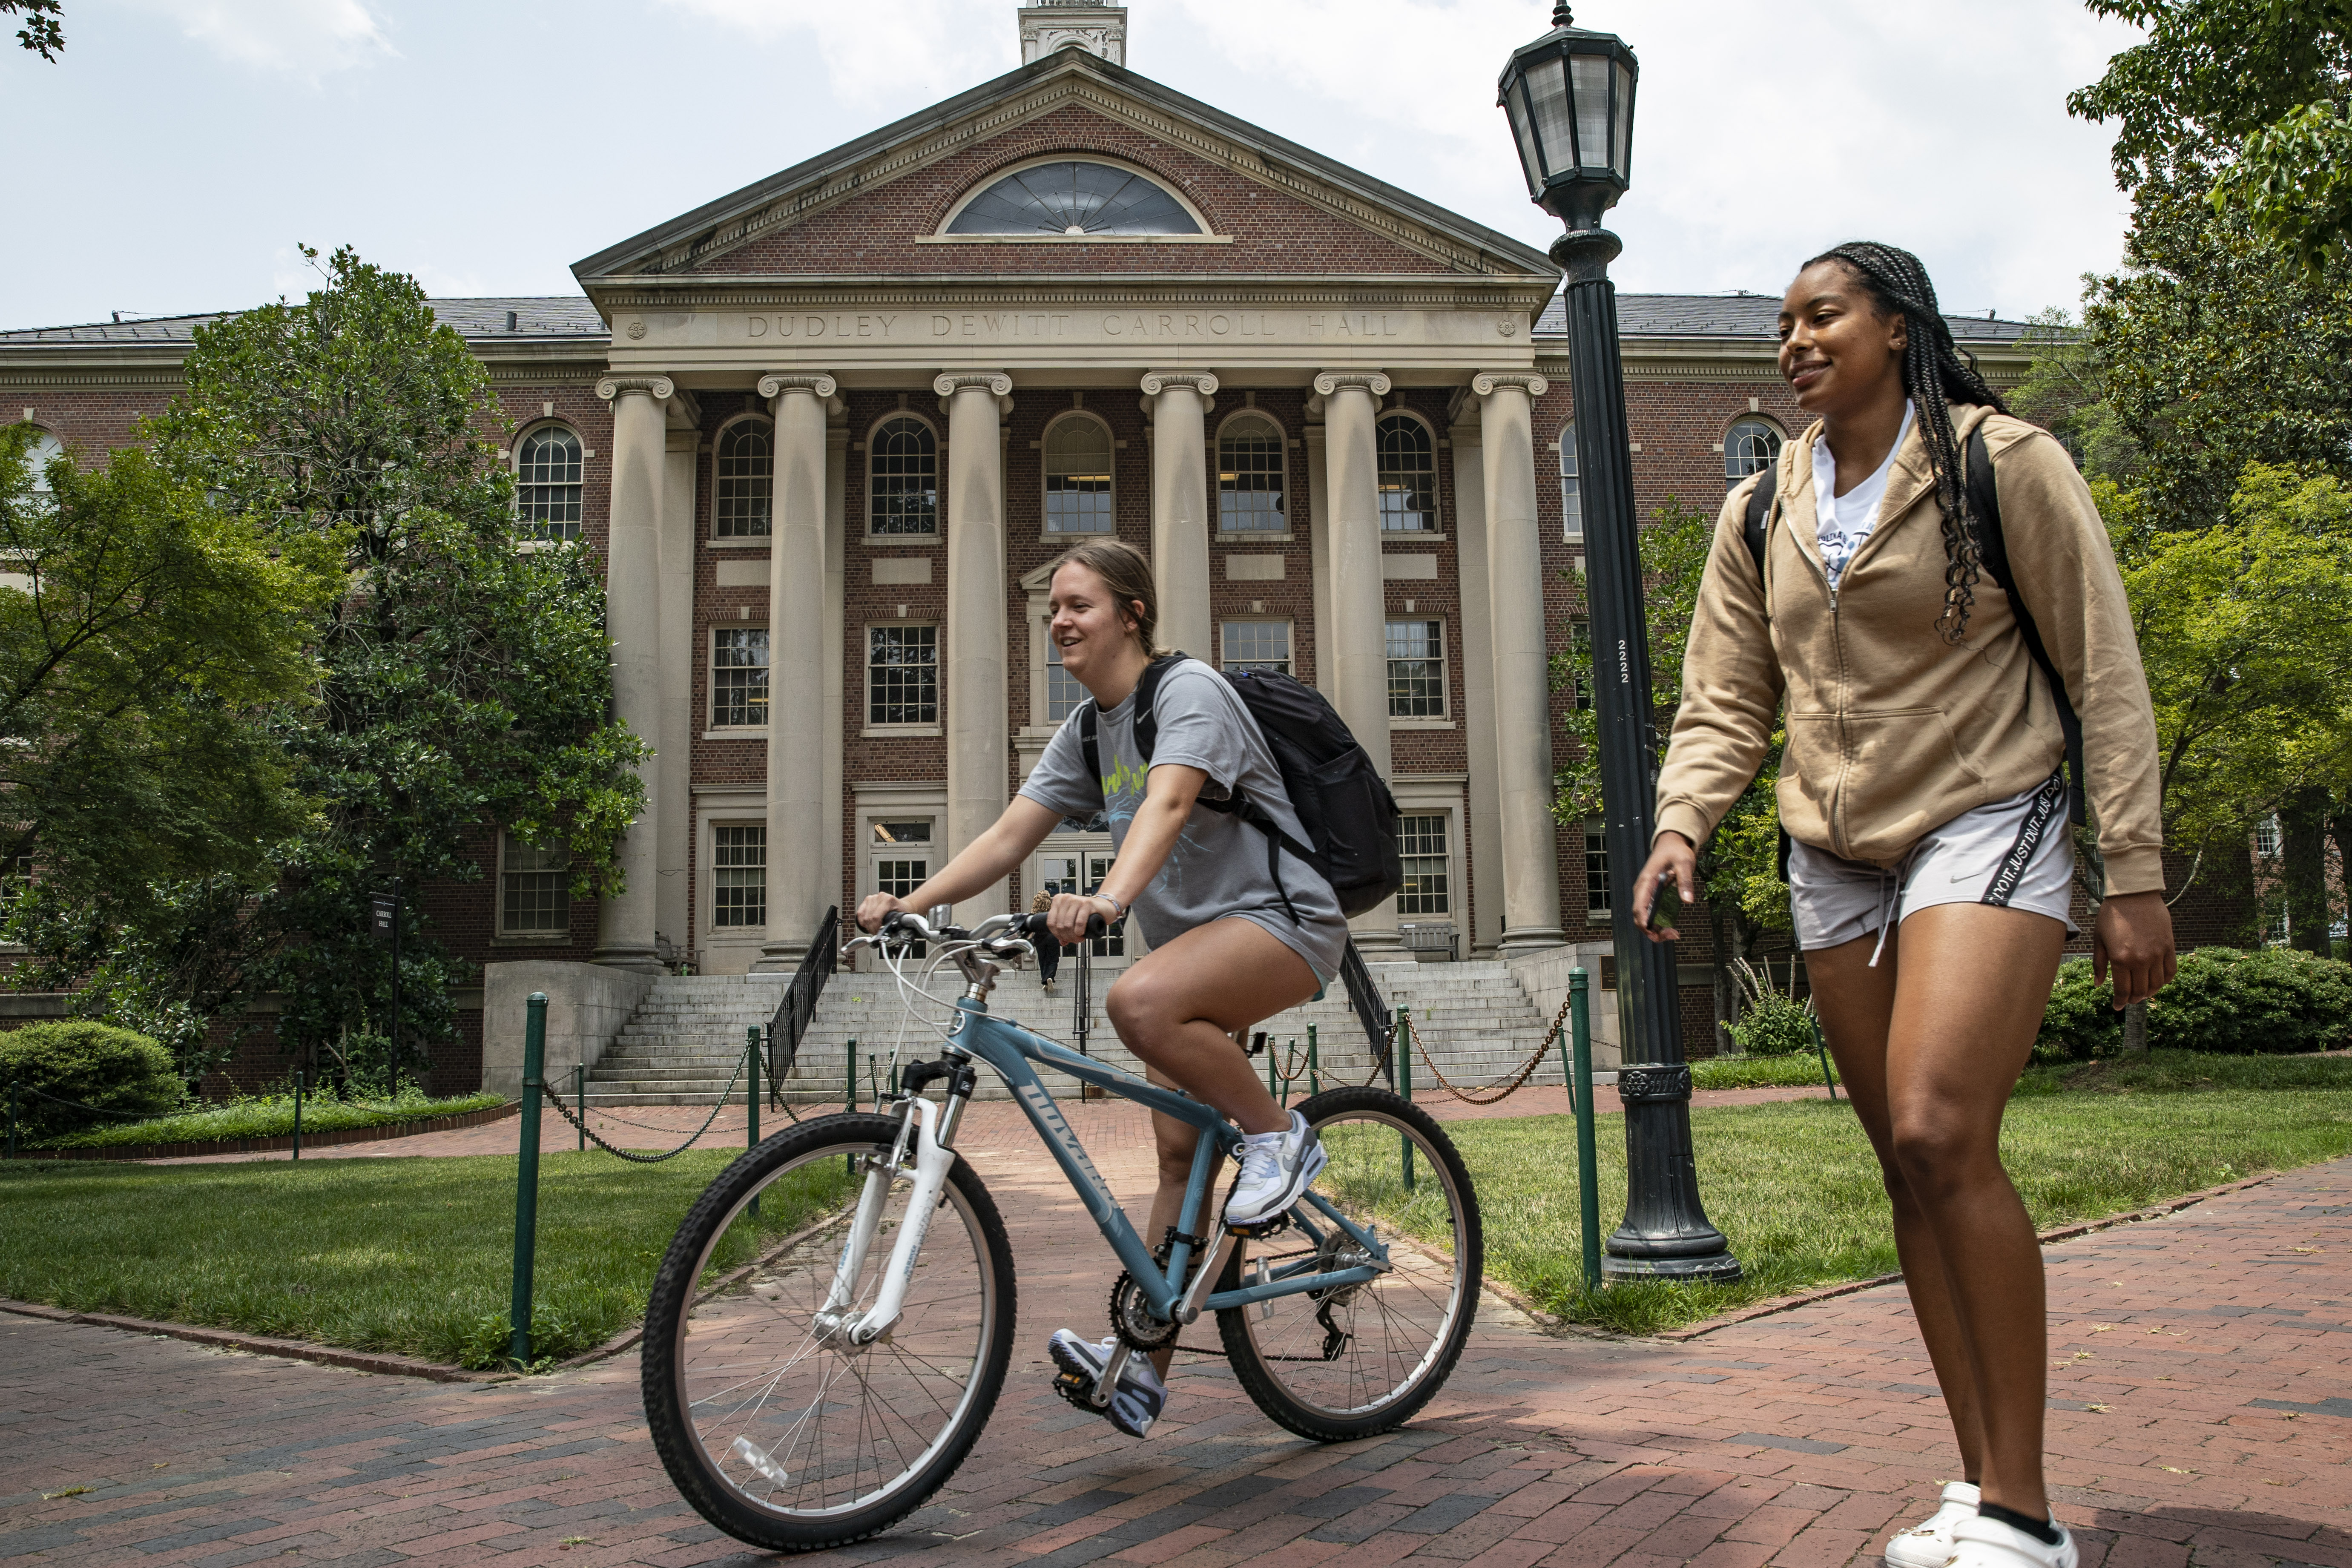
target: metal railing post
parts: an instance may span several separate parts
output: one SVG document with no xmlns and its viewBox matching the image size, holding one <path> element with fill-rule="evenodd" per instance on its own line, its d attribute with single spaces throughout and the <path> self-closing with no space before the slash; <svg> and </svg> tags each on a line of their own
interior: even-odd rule
<svg viewBox="0 0 2352 1568">
<path fill-rule="evenodd" d="M 1318 1026 L 1310 1024 L 1307 1030 L 1307 1068 L 1310 1096 L 1319 1093 L 1319 1066 L 1318 1053 Z"/>
<path fill-rule="evenodd" d="M 747 1026 L 747 1151 L 756 1148 L 760 1141 L 760 1072 L 761 1028 L 756 1025 Z M 756 1226 L 760 1212 L 759 1200 L 755 1195 L 751 1205 L 751 1214 Z"/>
<path fill-rule="evenodd" d="M 849 1037 L 846 1041 L 845 1111 L 854 1115 L 858 1110 L 858 1098 L 856 1093 L 856 1081 L 857 1057 L 857 1040 L 856 1037 Z"/>
<path fill-rule="evenodd" d="M 1582 1262 L 1586 1289 L 1598 1290 L 1601 1285 L 1597 1156 L 1592 1097 L 1591 1057 L 1589 1013 L 1589 976 L 1580 965 L 1570 972 L 1570 994 L 1573 1052 L 1573 1085 L 1577 1135 Z"/>
<path fill-rule="evenodd" d="M 510 1315 L 509 1358 L 518 1372 L 527 1370 L 530 1362 L 537 1191 L 540 1152 L 547 998 L 544 993 L 535 991 L 528 997 L 522 1084 L 523 1102 L 520 1141 Z"/>
<path fill-rule="evenodd" d="M 301 1151 L 301 1136 L 304 1102 L 305 1073 L 298 1069 L 295 1075 L 295 1106 L 292 1139 L 291 1160 L 299 1162 Z"/>
<path fill-rule="evenodd" d="M 1400 1005 L 1395 1010 L 1394 1041 L 1395 1058 L 1395 1080 L 1400 1096 L 1409 1104 L 1412 1100 L 1411 1058 L 1411 1025 L 1409 1005 Z M 1409 1135 L 1401 1134 L 1404 1188 L 1409 1194 L 1416 1189 L 1413 1147 Z"/>
<path fill-rule="evenodd" d="M 1818 1017 L 1811 1019 L 1811 1026 L 1829 1097 L 1835 1103 L 1839 1099 L 1824 1034 Z"/>
<path fill-rule="evenodd" d="M 1560 1056 L 1563 1076 L 1563 1086 L 1570 1097 L 1571 1112 L 1580 1102 L 1577 1094 L 1575 1076 L 1571 1058 L 1569 1034 L 1565 1024 L 1555 1027 L 1555 1040 Z"/>
<path fill-rule="evenodd" d="M 575 1097 L 576 1113 L 579 1124 L 577 1140 L 579 1152 L 584 1153 L 587 1136 L 584 1124 L 586 1112 L 585 1093 L 585 1067 L 583 1063 L 575 1067 Z"/>
<path fill-rule="evenodd" d="M 1270 1096 L 1277 1094 L 1277 1064 L 1275 1052 L 1270 1045 L 1267 1051 L 1267 1089 Z M 1286 1082 L 1281 1089 L 1281 1103 L 1286 1107 Z"/>
</svg>

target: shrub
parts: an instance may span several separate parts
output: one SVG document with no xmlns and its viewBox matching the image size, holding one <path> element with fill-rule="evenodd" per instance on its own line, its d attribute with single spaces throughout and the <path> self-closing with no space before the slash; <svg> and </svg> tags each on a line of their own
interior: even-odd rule
<svg viewBox="0 0 2352 1568">
<path fill-rule="evenodd" d="M 2094 979 L 2090 959 L 2079 957 L 2066 960 L 2059 970 L 2034 1049 L 2034 1059 L 2044 1062 L 2082 1061 L 2115 1055 L 2122 1044 L 2122 1016 L 2112 1009 L 2112 985 Z"/>
<path fill-rule="evenodd" d="M 1793 960 L 1790 992 L 1775 990 L 1768 962 L 1761 971 L 1742 960 L 1735 962 L 1743 989 L 1748 994 L 1738 1018 L 1727 1030 L 1743 1054 L 1753 1056 L 1784 1056 L 1814 1048 L 1813 1016 L 1810 1004 L 1798 1002 L 1793 995 Z"/>
<path fill-rule="evenodd" d="M 2149 1002 L 2148 1035 L 2151 1047 L 2229 1054 L 2286 1054 L 2337 1048 L 2352 1041 L 2352 964 L 2284 949 L 2238 950 L 2206 947 L 2183 957 L 2177 978 Z"/>
<path fill-rule="evenodd" d="M 0 1035 L 0 1093 L 10 1080 L 29 1092 L 19 1094 L 19 1136 L 29 1141 L 67 1133 L 116 1119 L 56 1103 L 56 1100 L 79 1101 L 104 1111 L 151 1116 L 168 1112 L 182 1104 L 186 1093 L 169 1052 L 149 1037 L 93 1022 L 71 1021 L 31 1026 Z"/>
</svg>

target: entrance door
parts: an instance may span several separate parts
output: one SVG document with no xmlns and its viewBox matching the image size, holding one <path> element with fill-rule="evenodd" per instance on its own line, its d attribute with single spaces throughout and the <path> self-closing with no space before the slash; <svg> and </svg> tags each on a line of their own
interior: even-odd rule
<svg viewBox="0 0 2352 1568">
<path fill-rule="evenodd" d="M 1033 858 L 1031 885 L 1047 894 L 1097 892 L 1114 862 L 1114 854 L 1106 847 L 1050 843 Z M 1114 934 L 1093 941 L 1088 947 L 1093 957 L 1124 957 L 1127 952 L 1123 921 Z M 1065 947 L 1066 957 L 1075 949 Z"/>
</svg>

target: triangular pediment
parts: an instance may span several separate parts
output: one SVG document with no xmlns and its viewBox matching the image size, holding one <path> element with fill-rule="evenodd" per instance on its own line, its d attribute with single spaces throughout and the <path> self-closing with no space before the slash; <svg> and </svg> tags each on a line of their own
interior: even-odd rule
<svg viewBox="0 0 2352 1568">
<path fill-rule="evenodd" d="M 1498 279 L 1556 279 L 1559 269 L 1535 248 L 1084 51 L 1067 48 L 722 198 L 587 258 L 572 268 L 583 285 L 720 275 L 730 279 L 968 275 L 978 269 L 1039 273 L 1213 271 L 1222 275 L 1446 274 Z M 1118 160 L 1170 182 L 1209 219 L 1214 243 L 1192 247 L 1089 244 L 1009 257 L 1010 247 L 964 247 L 940 243 L 932 230 L 972 183 L 1023 158 L 1060 150 Z"/>
</svg>

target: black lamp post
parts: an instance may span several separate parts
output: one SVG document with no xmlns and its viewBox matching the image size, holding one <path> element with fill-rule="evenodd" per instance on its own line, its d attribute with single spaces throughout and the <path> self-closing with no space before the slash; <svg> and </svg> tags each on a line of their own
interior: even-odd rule
<svg viewBox="0 0 2352 1568">
<path fill-rule="evenodd" d="M 1609 862 L 1617 884 L 1612 901 L 1622 1058 L 1617 1088 L 1624 1105 L 1628 1155 L 1628 1212 L 1604 1249 L 1603 1276 L 1729 1281 L 1741 1274 L 1723 1236 L 1707 1219 L 1698 1194 L 1688 1114 L 1692 1079 L 1682 1047 L 1675 956 L 1670 946 L 1651 943 L 1632 920 L 1631 875 L 1646 860 L 1653 834 L 1657 741 L 1652 725 L 1650 667 L 1614 291 L 1606 269 L 1622 245 L 1600 221 L 1627 189 L 1638 62 L 1620 37 L 1573 27 L 1569 5 L 1553 6 L 1554 29 L 1514 53 L 1498 83 L 1532 198 L 1568 226 L 1549 253 L 1565 269 L 1576 438 L 1585 515 L 1586 576 Z"/>
</svg>

